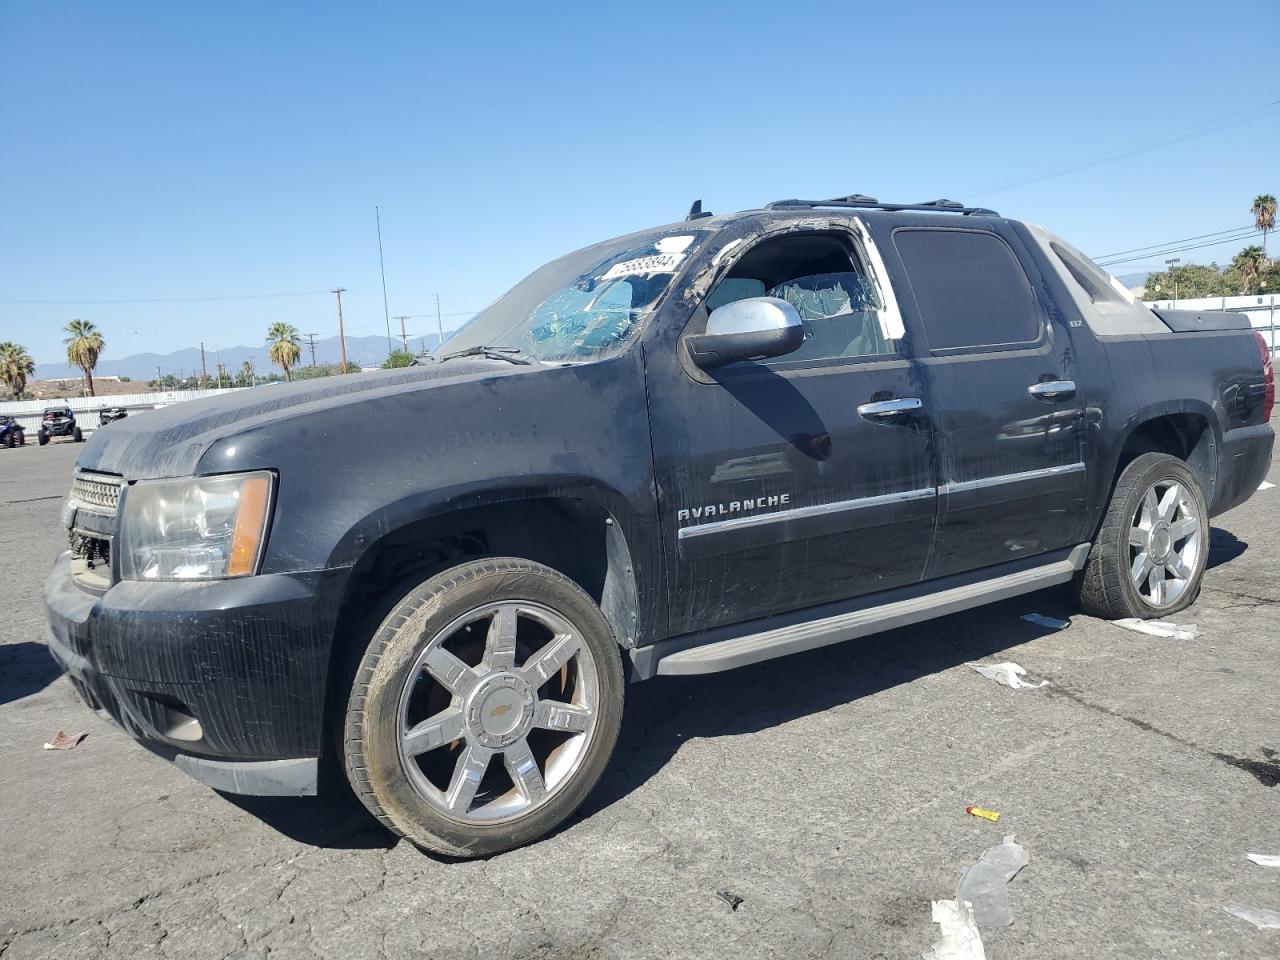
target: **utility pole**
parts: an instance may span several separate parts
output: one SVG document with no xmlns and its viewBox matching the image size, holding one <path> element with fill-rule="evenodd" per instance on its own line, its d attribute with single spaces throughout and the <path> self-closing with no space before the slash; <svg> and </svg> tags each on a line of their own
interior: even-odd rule
<svg viewBox="0 0 1280 960">
<path fill-rule="evenodd" d="M 316 333 L 309 333 L 305 335 L 309 341 L 311 356 L 311 367 L 316 368 L 315 341 Z"/>
<path fill-rule="evenodd" d="M 410 318 L 408 315 L 395 317 L 400 322 L 404 352 L 408 353 L 407 336 L 405 329 L 405 320 Z"/>
<path fill-rule="evenodd" d="M 436 302 L 439 339 L 436 352 L 443 345 L 444 339 L 440 301 L 440 296 L 437 292 L 435 296 Z"/>
<path fill-rule="evenodd" d="M 347 371 L 347 367 L 341 295 L 346 289 L 341 287 L 330 291 L 336 295 L 339 326 L 339 333 L 341 353 L 341 373 L 345 374 Z"/>
<path fill-rule="evenodd" d="M 206 361 L 205 354 L 205 347 L 203 342 L 200 343 L 201 363 L 201 389 L 206 389 L 208 384 Z"/>
<path fill-rule="evenodd" d="M 1180 263 L 1180 258 L 1171 258 L 1164 261 L 1168 267 L 1168 271 L 1173 282 L 1173 292 L 1174 294 L 1173 301 L 1175 305 L 1178 298 L 1177 291 L 1177 278 L 1175 270 L 1175 265 Z"/>
<path fill-rule="evenodd" d="M 161 374 L 161 368 L 158 364 L 156 367 L 157 379 L 158 386 L 163 386 Z"/>
<path fill-rule="evenodd" d="M 380 226 L 380 209 L 375 205 L 375 213 L 377 221 L 377 230 L 382 287 L 384 302 L 384 317 L 386 321 L 386 330 L 389 355 L 393 350 L 390 325 L 385 275 L 385 266 L 383 258 L 383 250 Z"/>
</svg>

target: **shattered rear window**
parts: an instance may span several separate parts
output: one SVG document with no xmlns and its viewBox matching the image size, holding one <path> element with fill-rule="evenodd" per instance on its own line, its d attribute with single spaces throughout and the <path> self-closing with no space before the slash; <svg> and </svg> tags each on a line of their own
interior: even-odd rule
<svg viewBox="0 0 1280 960">
<path fill-rule="evenodd" d="M 687 229 L 620 238 L 580 250 L 541 267 L 472 320 L 447 341 L 443 354 L 480 346 L 516 347 L 544 362 L 593 360 L 608 355 L 627 341 L 642 319 L 655 308 L 675 277 L 707 234 Z"/>
</svg>

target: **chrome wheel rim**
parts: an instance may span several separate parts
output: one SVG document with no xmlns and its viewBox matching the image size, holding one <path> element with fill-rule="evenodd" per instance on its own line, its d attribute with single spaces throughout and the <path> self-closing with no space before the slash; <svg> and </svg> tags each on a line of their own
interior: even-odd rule
<svg viewBox="0 0 1280 960">
<path fill-rule="evenodd" d="M 523 816 L 543 806 L 563 788 L 579 770 L 596 729 L 601 677 L 580 631 L 561 614 L 533 602 L 503 601 L 480 606 L 453 621 L 425 644 L 407 677 L 400 695 L 396 735 L 402 768 L 416 792 L 443 816 L 464 824 L 489 824 Z"/>
<path fill-rule="evenodd" d="M 1153 608 L 1165 608 L 1176 602 L 1188 588 L 1197 570 L 1204 541 L 1203 525 L 1195 498 L 1180 481 L 1169 477 L 1157 481 L 1147 490 L 1133 516 L 1129 532 L 1130 571 L 1132 581 L 1142 599 Z"/>
</svg>

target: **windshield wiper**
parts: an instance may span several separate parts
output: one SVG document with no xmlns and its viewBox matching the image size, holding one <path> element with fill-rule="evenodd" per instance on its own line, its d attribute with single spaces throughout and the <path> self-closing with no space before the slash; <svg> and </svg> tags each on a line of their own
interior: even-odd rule
<svg viewBox="0 0 1280 960">
<path fill-rule="evenodd" d="M 481 345 L 446 354 L 438 358 L 437 362 L 444 362 L 455 358 L 473 356 L 481 356 L 487 359 L 503 360 L 518 365 L 531 365 L 539 363 L 537 359 L 517 347 Z"/>
</svg>

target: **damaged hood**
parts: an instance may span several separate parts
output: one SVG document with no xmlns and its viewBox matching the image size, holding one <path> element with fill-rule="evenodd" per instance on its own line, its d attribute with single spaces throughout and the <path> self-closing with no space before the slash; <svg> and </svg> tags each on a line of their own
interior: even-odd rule
<svg viewBox="0 0 1280 960">
<path fill-rule="evenodd" d="M 285 384 L 266 385 L 193 401 L 186 401 L 114 422 L 109 429 L 95 430 L 77 461 L 78 468 L 123 476 L 127 481 L 195 475 L 201 459 L 213 444 L 285 419 L 323 414 L 369 399 L 414 394 L 460 382 L 491 378 L 497 379 L 539 369 L 491 361 L 457 359 L 442 363 L 379 372 L 332 376 Z"/>
</svg>

